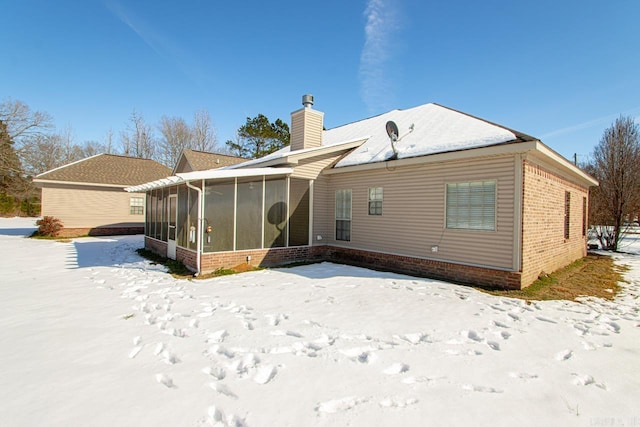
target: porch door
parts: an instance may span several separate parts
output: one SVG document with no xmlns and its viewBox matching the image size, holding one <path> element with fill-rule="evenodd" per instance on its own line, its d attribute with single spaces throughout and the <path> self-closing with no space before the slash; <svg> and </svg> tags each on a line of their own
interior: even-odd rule
<svg viewBox="0 0 640 427">
<path fill-rule="evenodd" d="M 167 216 L 168 220 L 168 239 L 167 258 L 175 260 L 176 258 L 176 246 L 177 248 L 176 239 L 177 207 L 177 195 L 169 195 L 169 202 L 168 207 L 169 211 Z"/>
</svg>

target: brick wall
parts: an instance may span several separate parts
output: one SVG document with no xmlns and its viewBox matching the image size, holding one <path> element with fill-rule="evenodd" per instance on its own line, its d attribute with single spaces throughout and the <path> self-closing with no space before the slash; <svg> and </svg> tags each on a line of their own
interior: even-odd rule
<svg viewBox="0 0 640 427">
<path fill-rule="evenodd" d="M 58 237 L 65 237 L 94 236 L 126 235 L 140 234 L 144 234 L 144 226 L 140 227 L 101 227 L 87 228 L 89 227 L 81 228 L 63 228 Z"/>
<path fill-rule="evenodd" d="M 323 260 L 324 258 L 324 252 L 323 247 L 310 246 L 300 247 L 278 248 L 266 249 L 248 250 L 232 252 L 206 253 L 202 255 L 201 262 L 201 270 L 203 273 L 215 271 L 220 268 L 231 268 L 246 262 L 253 266 L 265 267 L 281 265 L 297 262 Z M 188 261 L 194 263 L 189 266 L 195 267 L 195 252 L 193 252 L 194 257 Z M 247 257 L 252 257 L 248 262 Z"/>
<path fill-rule="evenodd" d="M 586 255 L 586 239 L 582 232 L 583 222 L 583 198 L 588 196 L 588 189 L 581 187 L 562 178 L 556 174 L 540 166 L 529 161 L 525 161 L 523 168 L 523 222 L 522 243 L 523 247 L 522 260 L 522 283 L 524 288 L 537 279 L 541 273 L 550 273 Z M 570 206 L 569 239 L 564 238 L 565 192 L 570 192 Z"/>
<path fill-rule="evenodd" d="M 399 272 L 408 274 L 488 287 L 495 287 L 509 289 L 520 289 L 520 273 L 509 272 L 404 256 L 393 255 L 374 252 L 329 246 L 311 246 L 307 247 L 279 248 L 203 254 L 201 261 L 201 269 L 202 273 L 212 272 L 220 268 L 230 268 L 246 262 L 253 266 L 265 267 L 283 265 L 295 262 L 318 261 L 326 260 L 360 266 Z M 176 258 L 192 269 L 196 269 L 196 252 L 178 247 Z M 248 262 L 247 256 L 252 257 Z"/>
<path fill-rule="evenodd" d="M 167 257 L 167 251 L 168 243 L 158 240 L 145 236 L 145 248 L 163 257 Z"/>
<path fill-rule="evenodd" d="M 508 289 L 520 289 L 521 274 L 516 272 L 511 272 L 425 259 L 345 248 L 326 246 L 325 251 L 325 258 L 332 261 L 379 269 L 404 273 L 417 276 L 439 279 L 465 284 Z"/>
</svg>

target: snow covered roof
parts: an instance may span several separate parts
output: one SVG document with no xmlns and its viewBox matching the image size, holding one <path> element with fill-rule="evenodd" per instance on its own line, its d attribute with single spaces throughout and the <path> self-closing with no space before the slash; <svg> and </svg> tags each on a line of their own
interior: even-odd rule
<svg viewBox="0 0 640 427">
<path fill-rule="evenodd" d="M 323 144 L 332 144 L 343 141 L 366 137 L 366 142 L 339 161 L 335 167 L 342 167 L 390 160 L 394 154 L 385 126 L 388 121 L 393 121 L 397 124 L 399 132 L 398 139 L 395 143 L 398 159 L 422 156 L 432 154 L 494 145 L 516 140 L 521 136 L 508 129 L 448 108 L 431 103 L 404 110 L 395 110 L 373 117 L 325 131 L 323 135 Z"/>
<path fill-rule="evenodd" d="M 205 179 L 222 179 L 227 178 L 250 177 L 281 175 L 288 175 L 293 173 L 293 169 L 282 167 L 277 168 L 272 167 L 237 169 L 226 168 L 221 168 L 183 173 L 179 173 L 175 176 L 171 176 L 162 179 L 131 187 L 125 188 L 126 192 L 143 192 L 154 189 L 181 183 Z"/>
</svg>

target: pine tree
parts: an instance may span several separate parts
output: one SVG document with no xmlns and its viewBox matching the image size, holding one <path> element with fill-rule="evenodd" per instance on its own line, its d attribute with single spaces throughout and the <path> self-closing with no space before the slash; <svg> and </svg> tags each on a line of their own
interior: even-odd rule
<svg viewBox="0 0 640 427">
<path fill-rule="evenodd" d="M 245 124 L 238 129 L 238 136 L 236 141 L 229 140 L 226 143 L 232 153 L 245 158 L 258 158 L 262 157 L 289 145 L 290 141 L 290 137 L 289 126 L 279 118 L 272 124 L 267 117 L 262 114 L 258 114 L 255 118 L 251 118 L 247 117 Z"/>
</svg>

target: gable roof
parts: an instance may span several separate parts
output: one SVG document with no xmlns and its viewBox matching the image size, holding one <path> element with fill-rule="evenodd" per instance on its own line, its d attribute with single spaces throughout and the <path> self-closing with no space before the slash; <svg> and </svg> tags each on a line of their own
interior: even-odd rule
<svg viewBox="0 0 640 427">
<path fill-rule="evenodd" d="M 316 151 L 329 150 L 338 151 L 345 148 L 352 149 L 334 166 L 336 168 L 380 162 L 393 159 L 394 155 L 386 129 L 386 122 L 394 121 L 399 129 L 399 139 L 395 143 L 398 159 L 424 156 L 427 155 L 516 142 L 534 141 L 536 138 L 450 108 L 433 103 L 429 103 L 405 110 L 398 109 L 376 116 L 323 131 L 321 147 L 292 151 L 288 146 L 261 158 L 250 160 L 245 163 L 230 167 L 239 168 L 264 164 L 273 165 L 287 162 L 292 156 L 303 155 L 312 156 Z"/>
<path fill-rule="evenodd" d="M 108 154 L 99 154 L 51 170 L 38 175 L 34 178 L 34 182 L 54 182 L 75 183 L 122 187 L 134 185 L 156 180 L 171 175 L 171 169 L 153 160 Z"/>
<path fill-rule="evenodd" d="M 183 162 L 187 163 L 192 171 L 198 171 L 211 169 L 228 166 L 245 162 L 247 159 L 235 156 L 209 152 L 199 151 L 188 149 L 184 149 L 181 154 L 173 170 L 173 174 L 184 171 L 178 169 Z"/>
</svg>

